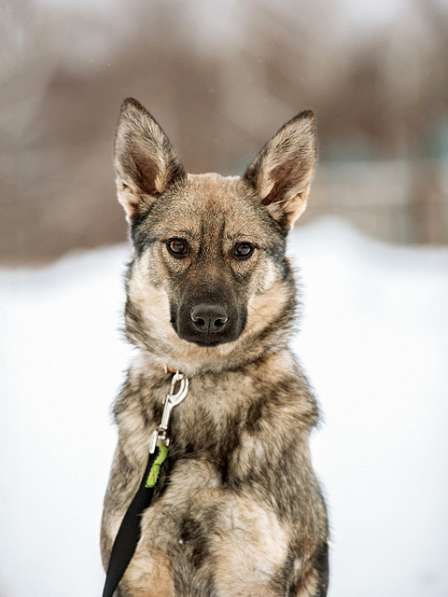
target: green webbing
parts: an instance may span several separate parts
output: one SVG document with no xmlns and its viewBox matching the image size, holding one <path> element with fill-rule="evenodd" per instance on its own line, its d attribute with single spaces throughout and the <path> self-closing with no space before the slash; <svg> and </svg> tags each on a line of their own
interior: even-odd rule
<svg viewBox="0 0 448 597">
<path fill-rule="evenodd" d="M 157 483 L 160 471 L 161 466 L 165 461 L 168 455 L 168 447 L 163 443 L 158 446 L 159 450 L 158 456 L 154 461 L 149 472 L 145 485 L 146 488 L 153 488 Z"/>
</svg>

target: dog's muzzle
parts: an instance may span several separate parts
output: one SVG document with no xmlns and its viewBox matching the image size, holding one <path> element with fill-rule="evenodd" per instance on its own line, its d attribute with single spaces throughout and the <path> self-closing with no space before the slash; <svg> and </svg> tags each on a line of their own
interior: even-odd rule
<svg viewBox="0 0 448 597">
<path fill-rule="evenodd" d="M 176 316 L 171 319 L 174 328 L 178 335 L 183 339 L 197 344 L 201 346 L 214 346 L 219 344 L 233 341 L 237 339 L 243 330 L 245 322 L 245 318 L 241 316 L 236 307 L 230 307 L 229 305 L 209 302 L 202 302 L 192 305 L 181 305 L 177 312 Z"/>
</svg>

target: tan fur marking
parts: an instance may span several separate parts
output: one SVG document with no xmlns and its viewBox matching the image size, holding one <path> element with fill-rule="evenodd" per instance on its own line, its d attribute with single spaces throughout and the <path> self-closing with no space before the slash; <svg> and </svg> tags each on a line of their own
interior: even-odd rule
<svg viewBox="0 0 448 597">
<path fill-rule="evenodd" d="M 254 595 L 270 595 L 269 582 L 272 576 L 285 559 L 287 554 L 288 536 L 287 532 L 280 524 L 276 516 L 270 511 L 254 502 L 253 498 L 236 497 L 227 500 L 226 508 L 223 514 L 221 531 L 218 536 L 214 538 L 213 549 L 217 555 L 217 563 L 215 580 L 219 595 L 231 597 Z"/>
<path fill-rule="evenodd" d="M 247 334 L 255 334 L 261 331 L 266 325 L 266 323 L 271 321 L 279 314 L 289 298 L 288 292 L 280 282 L 277 282 L 266 292 L 261 295 L 254 295 L 250 297 L 248 304 L 248 321 L 245 332 Z"/>
<path fill-rule="evenodd" d="M 130 597 L 175 597 L 175 593 L 174 584 L 171 573 L 171 568 L 168 557 L 160 552 L 153 552 L 149 555 L 146 550 L 140 553 L 138 547 L 123 578 L 122 582 L 126 594 L 127 590 Z"/>
</svg>

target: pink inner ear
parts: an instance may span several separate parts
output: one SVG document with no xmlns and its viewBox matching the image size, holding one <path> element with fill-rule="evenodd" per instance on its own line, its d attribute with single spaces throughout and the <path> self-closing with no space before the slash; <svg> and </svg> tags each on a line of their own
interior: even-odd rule
<svg viewBox="0 0 448 597">
<path fill-rule="evenodd" d="M 144 193 L 149 195 L 153 195 L 157 194 L 156 184 L 155 183 L 158 172 L 157 165 L 149 158 L 135 154 L 132 156 L 134 162 L 136 174 L 136 181 L 140 190 Z"/>
<path fill-rule="evenodd" d="M 284 200 L 287 193 L 290 189 L 296 186 L 300 186 L 301 179 L 305 177 L 298 172 L 298 167 L 297 160 L 289 160 L 272 169 L 269 175 L 269 179 L 275 181 L 268 195 L 262 199 L 262 204 L 266 206 L 276 202 Z"/>
</svg>

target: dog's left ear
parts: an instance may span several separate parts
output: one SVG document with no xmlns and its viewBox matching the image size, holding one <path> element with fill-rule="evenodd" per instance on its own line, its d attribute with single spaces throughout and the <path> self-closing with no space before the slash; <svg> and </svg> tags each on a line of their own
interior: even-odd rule
<svg viewBox="0 0 448 597">
<path fill-rule="evenodd" d="M 290 228 L 305 210 L 317 159 L 317 144 L 315 120 L 312 111 L 305 111 L 300 113 L 281 127 L 273 137 L 263 148 L 244 174 L 244 178 L 256 192 L 261 202 L 268 210 L 271 216 L 286 229 Z"/>
</svg>

